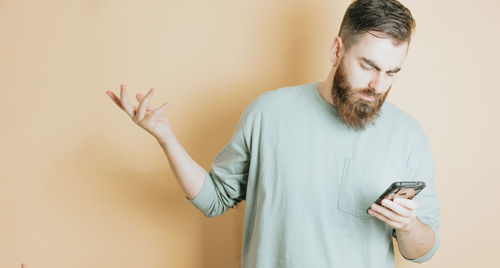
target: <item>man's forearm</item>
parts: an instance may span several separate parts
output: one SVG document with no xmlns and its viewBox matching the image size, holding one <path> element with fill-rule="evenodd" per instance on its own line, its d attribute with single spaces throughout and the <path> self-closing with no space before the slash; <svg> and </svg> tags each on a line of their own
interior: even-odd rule
<svg viewBox="0 0 500 268">
<path fill-rule="evenodd" d="M 195 198 L 201 190 L 204 182 L 205 173 L 205 169 L 201 167 L 198 163 L 193 160 L 180 144 L 175 137 L 167 139 L 157 139 L 166 154 L 170 165 L 181 187 L 189 199 Z"/>
<path fill-rule="evenodd" d="M 402 255 L 408 259 L 416 259 L 426 254 L 432 247 L 434 245 L 435 239 L 434 231 L 430 227 L 423 223 L 416 216 L 414 225 L 409 232 L 396 230 L 396 234 L 398 245 L 399 250 Z"/>
</svg>

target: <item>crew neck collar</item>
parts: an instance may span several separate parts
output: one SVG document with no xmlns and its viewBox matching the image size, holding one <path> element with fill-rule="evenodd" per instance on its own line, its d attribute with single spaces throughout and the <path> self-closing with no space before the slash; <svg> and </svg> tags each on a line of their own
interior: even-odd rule
<svg viewBox="0 0 500 268">
<path fill-rule="evenodd" d="M 324 108 L 334 112 L 337 113 L 337 111 L 334 105 L 333 105 L 328 102 L 320 95 L 318 85 L 320 83 L 316 82 L 314 82 L 312 83 L 314 94 L 318 100 L 318 101 L 322 107 L 323 106 Z"/>
</svg>

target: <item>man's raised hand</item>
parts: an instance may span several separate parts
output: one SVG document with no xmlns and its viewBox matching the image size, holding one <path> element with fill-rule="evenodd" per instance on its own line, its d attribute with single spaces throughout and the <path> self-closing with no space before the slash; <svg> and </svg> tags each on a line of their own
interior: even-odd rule
<svg viewBox="0 0 500 268">
<path fill-rule="evenodd" d="M 136 98 L 139 103 L 138 107 L 133 106 L 128 102 L 125 85 L 121 85 L 120 98 L 118 98 L 112 91 L 106 91 L 106 94 L 111 98 L 114 103 L 128 114 L 135 123 L 150 133 L 160 142 L 165 142 L 174 137 L 174 135 L 167 118 L 162 115 L 162 111 L 166 109 L 169 103 L 165 103 L 157 108 L 153 110 L 149 104 L 149 101 L 155 91 L 152 87 L 143 98 L 143 94 L 137 94 Z"/>
</svg>

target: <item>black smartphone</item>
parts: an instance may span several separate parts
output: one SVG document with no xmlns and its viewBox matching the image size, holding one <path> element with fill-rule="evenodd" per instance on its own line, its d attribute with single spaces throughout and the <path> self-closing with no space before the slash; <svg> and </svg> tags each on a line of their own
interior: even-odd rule
<svg viewBox="0 0 500 268">
<path fill-rule="evenodd" d="M 421 191 L 426 187 L 425 182 L 421 181 L 398 181 L 400 182 L 395 182 L 390 185 L 380 196 L 374 203 L 381 205 L 381 201 L 384 199 L 388 199 L 392 201 L 396 198 L 401 198 L 412 199 Z M 368 207 L 367 213 L 369 209 Z"/>
</svg>

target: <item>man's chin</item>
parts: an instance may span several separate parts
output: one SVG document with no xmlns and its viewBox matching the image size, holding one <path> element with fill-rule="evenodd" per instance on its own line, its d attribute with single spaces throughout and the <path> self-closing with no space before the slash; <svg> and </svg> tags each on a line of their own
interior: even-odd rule
<svg viewBox="0 0 500 268">
<path fill-rule="evenodd" d="M 349 107 L 343 107 L 344 109 L 338 110 L 340 116 L 344 122 L 348 127 L 358 131 L 366 129 L 370 125 L 375 125 L 375 120 L 379 117 L 380 113 L 380 108 L 384 102 L 382 100 L 377 107 L 372 107 L 374 103 L 372 102 L 377 102 L 377 100 L 372 101 L 368 101 L 361 99 L 359 99 Z"/>
<path fill-rule="evenodd" d="M 345 122 L 348 127 L 354 130 L 359 131 L 365 130 L 368 126 L 373 125 L 375 125 L 376 120 L 378 117 L 379 116 L 374 116 L 374 117 L 367 119 L 351 122 Z"/>
</svg>

